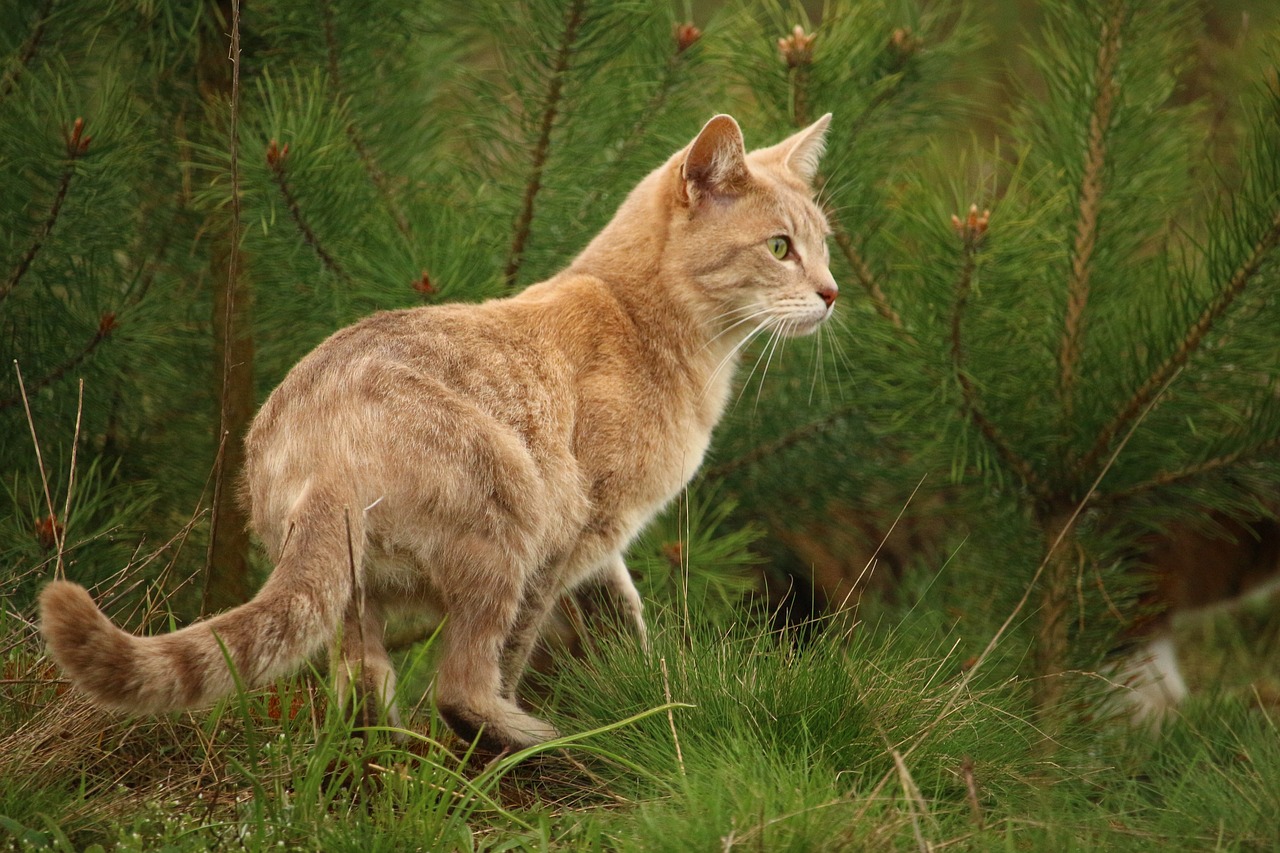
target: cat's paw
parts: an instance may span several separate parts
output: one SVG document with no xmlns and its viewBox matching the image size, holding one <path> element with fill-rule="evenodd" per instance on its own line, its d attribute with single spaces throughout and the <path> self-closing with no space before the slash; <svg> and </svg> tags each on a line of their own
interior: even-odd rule
<svg viewBox="0 0 1280 853">
<path fill-rule="evenodd" d="M 545 742 L 559 736 L 558 732 L 552 725 L 517 708 L 513 703 L 503 702 L 485 712 L 460 704 L 439 704 L 438 709 L 441 716 L 458 737 L 467 742 L 476 743 L 480 749 L 490 753 L 513 752 Z"/>
</svg>

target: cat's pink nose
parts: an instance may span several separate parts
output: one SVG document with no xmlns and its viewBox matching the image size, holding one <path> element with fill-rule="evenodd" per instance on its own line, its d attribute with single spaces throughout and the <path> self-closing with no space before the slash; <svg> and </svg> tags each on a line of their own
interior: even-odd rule
<svg viewBox="0 0 1280 853">
<path fill-rule="evenodd" d="M 833 283 L 828 285 L 824 285 L 817 290 L 817 293 L 829 309 L 832 306 L 838 294 L 838 287 Z"/>
</svg>

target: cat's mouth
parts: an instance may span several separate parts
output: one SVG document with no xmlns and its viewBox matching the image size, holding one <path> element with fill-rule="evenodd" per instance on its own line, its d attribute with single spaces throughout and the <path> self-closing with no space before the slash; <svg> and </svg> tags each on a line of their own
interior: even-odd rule
<svg viewBox="0 0 1280 853">
<path fill-rule="evenodd" d="M 832 311 L 829 307 L 817 310 L 808 310 L 801 312 L 790 313 L 780 319 L 776 328 L 779 333 L 787 337 L 803 337 L 814 333 L 830 316 Z"/>
</svg>

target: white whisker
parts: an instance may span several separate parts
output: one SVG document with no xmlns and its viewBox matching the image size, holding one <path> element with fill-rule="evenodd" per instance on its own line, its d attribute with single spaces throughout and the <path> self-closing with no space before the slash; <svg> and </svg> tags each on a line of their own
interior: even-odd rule
<svg viewBox="0 0 1280 853">
<path fill-rule="evenodd" d="M 823 342 L 826 331 L 825 324 L 818 327 L 812 360 L 813 372 L 813 379 L 811 380 L 808 399 L 808 405 L 812 406 L 815 392 L 823 377 Z"/>
<path fill-rule="evenodd" d="M 779 354 L 784 347 L 794 325 L 792 321 L 784 318 L 780 324 L 771 332 L 771 340 L 767 348 L 768 356 L 760 376 L 753 408 L 753 415 L 758 409 L 762 395 L 766 377 L 775 354 Z"/>
<path fill-rule="evenodd" d="M 771 309 L 767 307 L 750 306 L 724 313 L 717 320 L 727 319 L 740 312 L 744 315 L 711 338 L 704 346 L 703 349 L 710 347 L 713 343 L 736 328 L 757 318 L 771 313 Z"/>
<path fill-rule="evenodd" d="M 767 328 L 770 340 L 761 351 L 751 368 L 742 379 L 738 394 L 733 405 L 736 408 L 761 362 L 769 351 L 776 335 L 776 330 L 782 319 L 775 315 L 770 317 L 753 332 L 753 337 Z"/>
<path fill-rule="evenodd" d="M 843 314 L 837 315 L 833 314 L 829 321 L 831 340 L 830 352 L 835 356 L 829 360 L 834 373 L 834 378 L 837 392 L 843 401 L 845 385 L 851 383 L 856 372 L 843 345 L 845 338 L 843 333 L 847 332 L 848 319 Z M 840 372 L 841 364 L 847 374 L 847 380 L 842 380 Z"/>
<path fill-rule="evenodd" d="M 776 318 L 770 315 L 763 320 L 737 343 L 731 349 L 720 361 L 708 379 L 702 390 L 704 395 L 724 367 L 731 362 L 756 335 L 771 324 L 776 322 Z"/>
</svg>

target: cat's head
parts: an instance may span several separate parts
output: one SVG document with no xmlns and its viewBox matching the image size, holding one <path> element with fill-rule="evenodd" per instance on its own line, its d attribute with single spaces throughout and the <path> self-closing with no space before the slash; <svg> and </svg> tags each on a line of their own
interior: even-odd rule
<svg viewBox="0 0 1280 853">
<path fill-rule="evenodd" d="M 746 153 L 741 129 L 732 117 L 722 114 L 711 119 L 695 139 L 670 165 L 679 167 L 675 189 L 675 208 L 666 252 L 679 258 L 688 276 L 696 283 L 701 301 L 728 338 L 741 338 L 759 329 L 789 335 L 809 334 L 830 316 L 838 289 L 829 269 L 828 222 L 814 198 L 813 185 L 831 117 L 829 113 L 810 126 L 773 146 Z"/>
</svg>

